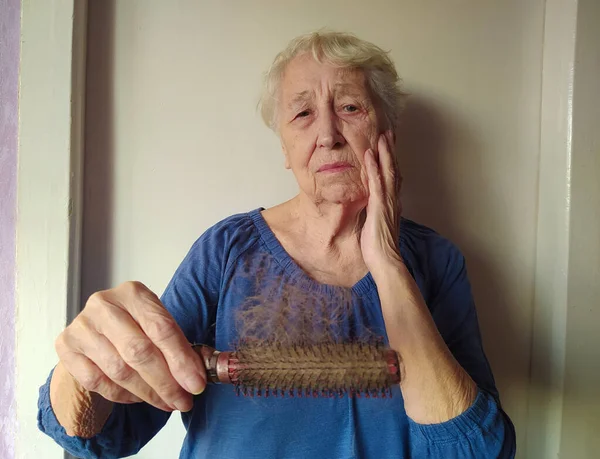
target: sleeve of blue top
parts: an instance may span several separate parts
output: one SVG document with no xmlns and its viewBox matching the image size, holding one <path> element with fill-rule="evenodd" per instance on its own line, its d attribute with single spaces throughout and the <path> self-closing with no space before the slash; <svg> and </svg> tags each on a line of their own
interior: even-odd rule
<svg viewBox="0 0 600 459">
<path fill-rule="evenodd" d="M 58 422 L 51 406 L 49 392 L 51 373 L 45 385 L 41 387 L 38 405 L 38 425 L 41 431 L 48 435 L 67 451 L 76 457 L 109 459 L 129 456 L 137 453 L 166 423 L 170 414 L 144 403 L 127 405 L 115 403 L 112 412 L 100 433 L 89 439 L 68 436 L 65 430 Z M 221 244 L 215 231 L 209 230 L 196 242 L 176 272 L 161 299 L 163 303 L 183 330 L 188 340 L 202 340 L 208 330 L 212 312 L 217 304 L 221 270 Z"/>
<path fill-rule="evenodd" d="M 432 256 L 428 263 L 431 269 L 430 274 L 434 276 L 433 284 L 438 286 L 429 305 L 433 317 L 441 334 L 453 355 L 479 387 L 478 394 L 474 403 L 467 411 L 455 418 L 441 424 L 422 425 L 409 420 L 411 436 L 411 457 L 443 457 L 447 459 L 484 458 L 513 458 L 515 454 L 515 431 L 512 423 L 501 407 L 498 394 L 490 367 L 483 350 L 476 311 L 466 270 L 464 257 L 456 247 L 446 240 L 438 239 L 432 254 L 447 254 L 442 257 Z"/>
</svg>

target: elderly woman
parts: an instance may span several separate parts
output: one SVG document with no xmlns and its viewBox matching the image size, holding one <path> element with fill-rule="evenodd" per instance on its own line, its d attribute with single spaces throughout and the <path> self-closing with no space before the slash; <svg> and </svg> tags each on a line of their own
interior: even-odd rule
<svg viewBox="0 0 600 459">
<path fill-rule="evenodd" d="M 462 458 L 510 458 L 515 454 L 515 434 L 510 420 L 501 409 L 491 370 L 484 354 L 463 257 L 456 247 L 433 231 L 401 217 L 398 196 L 400 176 L 392 156 L 402 97 L 394 65 L 382 49 L 345 33 L 314 33 L 295 39 L 278 55 L 267 74 L 261 106 L 265 122 L 280 136 L 286 167 L 292 170 L 300 187 L 296 197 L 275 207 L 231 216 L 206 231 L 194 244 L 160 299 L 140 283 L 132 282 L 92 295 L 81 313 L 56 341 L 59 362 L 40 392 L 39 427 L 77 457 L 123 457 L 136 453 L 163 427 L 172 411 L 180 410 L 187 432 L 180 457 L 185 458 Z M 402 359 L 402 381 L 389 398 L 238 398 L 230 386 L 207 385 L 203 363 L 188 343 L 205 343 L 225 351 L 252 334 L 239 325 L 240 310 L 257 312 L 253 326 L 276 337 L 280 322 L 267 319 L 276 314 L 278 305 L 292 313 L 298 308 L 318 322 L 317 302 L 338 340 L 360 339 L 362 329 L 380 336 Z M 289 285 L 306 295 L 300 302 L 284 294 Z M 323 305 L 338 309 L 333 320 Z M 304 339 L 319 326 L 303 329 Z M 255 299 L 249 309 L 247 298 Z"/>
</svg>

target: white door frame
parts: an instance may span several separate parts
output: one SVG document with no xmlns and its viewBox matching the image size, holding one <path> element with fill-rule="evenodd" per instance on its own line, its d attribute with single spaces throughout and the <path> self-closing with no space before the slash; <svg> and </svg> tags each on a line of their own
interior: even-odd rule
<svg viewBox="0 0 600 459">
<path fill-rule="evenodd" d="M 18 432 L 16 442 L 16 458 L 63 459 L 63 450 L 38 430 L 36 422 L 37 392 L 57 358 L 52 344 L 67 322 L 67 313 L 79 309 L 80 246 L 82 213 L 81 198 L 82 182 L 86 44 L 87 28 L 87 0 L 31 0 L 22 2 L 21 31 L 21 59 L 20 78 L 17 206 L 16 311 L 16 397 Z"/>
<path fill-rule="evenodd" d="M 56 358 L 52 343 L 67 321 L 79 308 L 83 167 L 83 145 L 87 11 L 87 0 L 29 0 L 22 3 L 18 191 L 17 252 L 16 396 L 19 430 L 16 446 L 18 458 L 62 459 L 63 451 L 39 432 L 36 425 L 36 393 Z M 541 117 L 539 204 L 532 353 L 532 381 L 530 385 L 528 430 L 517 435 L 527 435 L 527 451 L 518 454 L 529 458 L 556 457 L 560 447 L 565 353 L 570 212 L 570 179 L 572 103 L 578 0 L 546 0 Z"/>
<path fill-rule="evenodd" d="M 527 431 L 518 433 L 527 436 L 525 457 L 532 459 L 559 458 L 563 413 L 563 401 L 565 370 L 566 330 L 568 303 L 569 241 L 571 218 L 571 162 L 573 102 L 573 91 L 578 4 L 578 0 L 546 0 L 544 24 L 540 137 L 540 151 L 538 201 L 538 220 L 531 359 L 531 371 L 529 385 Z"/>
</svg>

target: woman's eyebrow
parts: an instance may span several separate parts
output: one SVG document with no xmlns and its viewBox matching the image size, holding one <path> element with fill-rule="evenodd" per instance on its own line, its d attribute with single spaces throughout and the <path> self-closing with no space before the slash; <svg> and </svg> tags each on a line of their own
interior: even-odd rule
<svg viewBox="0 0 600 459">
<path fill-rule="evenodd" d="M 363 89 L 360 85 L 349 83 L 338 83 L 333 86 L 335 96 L 343 96 L 364 97 L 365 95 Z M 287 105 L 287 109 L 293 110 L 314 98 L 314 93 L 309 90 L 304 90 L 294 94 Z"/>
<path fill-rule="evenodd" d="M 311 93 L 309 90 L 305 90 L 295 94 L 294 95 L 288 104 L 288 108 L 292 108 L 305 102 L 308 100 L 312 99 Z"/>
<path fill-rule="evenodd" d="M 344 83 L 339 83 L 334 86 L 336 95 L 341 95 L 360 96 L 365 94 L 362 87 L 356 84 Z"/>
</svg>

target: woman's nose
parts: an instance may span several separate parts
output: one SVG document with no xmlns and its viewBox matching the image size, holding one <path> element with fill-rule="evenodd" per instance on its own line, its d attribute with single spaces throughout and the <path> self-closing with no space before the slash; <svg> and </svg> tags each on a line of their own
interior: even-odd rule
<svg viewBox="0 0 600 459">
<path fill-rule="evenodd" d="M 329 149 L 339 148 L 345 144 L 345 140 L 339 129 L 338 118 L 332 110 L 327 110 L 329 111 L 322 112 L 318 120 L 318 130 L 319 128 L 317 143 L 318 147 Z"/>
</svg>

